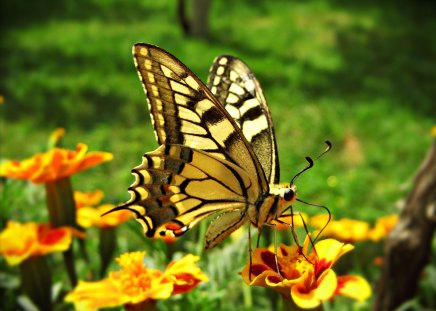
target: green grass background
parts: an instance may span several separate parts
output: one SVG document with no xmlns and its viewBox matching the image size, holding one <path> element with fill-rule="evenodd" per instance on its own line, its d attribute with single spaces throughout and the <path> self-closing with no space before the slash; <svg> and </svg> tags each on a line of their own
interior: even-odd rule
<svg viewBox="0 0 436 311">
<path fill-rule="evenodd" d="M 128 199 L 127 188 L 133 180 L 129 170 L 141 162 L 141 155 L 157 147 L 150 122 L 143 92 L 133 65 L 131 46 L 137 42 L 146 42 L 158 45 L 175 55 L 205 82 L 213 58 L 220 54 L 231 54 L 241 58 L 249 65 L 261 83 L 274 120 L 279 151 L 282 181 L 289 181 L 305 164 L 304 157 L 317 155 L 324 147 L 323 140 L 330 139 L 334 150 L 298 179 L 299 194 L 304 200 L 328 206 L 335 218 L 350 217 L 372 222 L 382 215 L 398 212 L 397 206 L 413 185 L 413 177 L 432 141 L 430 131 L 436 120 L 436 63 L 434 59 L 436 52 L 436 6 L 430 1 L 314 1 L 212 1 L 210 16 L 210 36 L 207 41 L 184 36 L 178 23 L 175 1 L 90 0 L 86 1 L 18 1 L 6 0 L 1 3 L 2 23 L 0 71 L 0 93 L 6 102 L 1 106 L 1 159 L 22 159 L 45 149 L 48 136 L 57 126 L 66 128 L 65 146 L 73 149 L 79 141 L 88 144 L 91 150 L 111 151 L 115 157 L 113 161 L 73 177 L 73 184 L 78 191 L 101 189 L 106 193 L 105 202 L 118 203 Z M 247 254 L 237 242 L 229 242 L 224 246 L 205 255 L 203 265 L 213 277 L 207 290 L 181 297 L 178 306 L 230 310 L 242 298 L 248 311 L 272 306 L 264 289 L 252 289 L 260 298 L 243 288 L 237 273 L 243 264 L 223 262 L 222 258 L 237 253 L 243 263 Z M 1 220 L 12 219 L 23 221 L 46 220 L 42 187 L 24 186 L 22 182 L 10 182 L 2 186 Z M 147 242 L 140 238 L 140 227 L 132 220 L 120 233 L 120 252 L 146 247 L 150 256 L 159 257 L 165 245 Z M 371 257 L 365 257 L 366 263 L 357 255 L 350 260 L 353 268 L 366 274 L 374 282 L 378 275 L 377 269 L 370 266 Z M 198 250 L 198 234 L 195 230 L 180 242 L 178 250 Z M 314 214 L 320 211 L 316 208 L 298 205 L 298 210 Z M 175 310 L 174 305 L 163 303 L 161 309 Z M 138 236 L 136 244 L 130 241 L 131 235 Z"/>
</svg>

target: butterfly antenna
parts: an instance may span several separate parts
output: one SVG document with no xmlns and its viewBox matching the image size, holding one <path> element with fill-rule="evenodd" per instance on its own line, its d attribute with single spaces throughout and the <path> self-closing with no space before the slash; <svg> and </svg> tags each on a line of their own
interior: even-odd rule
<svg viewBox="0 0 436 311">
<path fill-rule="evenodd" d="M 325 224 L 317 234 L 315 238 L 314 237 L 313 242 L 314 244 L 325 229 L 330 222 L 331 220 L 331 213 L 327 206 L 321 205 L 320 205 L 304 201 L 299 198 L 296 199 L 296 200 L 304 204 L 311 206 L 319 207 L 325 210 L 328 214 L 328 218 L 326 223 Z"/>
<path fill-rule="evenodd" d="M 309 157 L 305 157 L 305 158 L 308 163 L 309 164 L 293 177 L 290 183 L 291 185 L 295 183 L 293 182 L 303 173 L 314 166 L 314 160 L 311 160 L 313 159 Z M 332 147 L 332 143 L 328 140 L 326 140 L 325 143 L 327 145 L 324 151 L 315 158 L 315 161 L 322 157 L 323 156 L 327 153 L 331 151 Z"/>
<path fill-rule="evenodd" d="M 327 145 L 324 151 L 314 159 L 317 160 L 323 156 L 327 153 L 331 151 L 332 147 L 332 143 L 328 140 L 326 140 L 325 143 Z"/>
<path fill-rule="evenodd" d="M 309 164 L 293 177 L 290 183 L 292 185 L 293 185 L 295 180 L 303 173 L 309 169 L 313 167 L 314 163 L 312 159 L 309 157 L 305 157 L 305 158 L 308 163 Z"/>
</svg>

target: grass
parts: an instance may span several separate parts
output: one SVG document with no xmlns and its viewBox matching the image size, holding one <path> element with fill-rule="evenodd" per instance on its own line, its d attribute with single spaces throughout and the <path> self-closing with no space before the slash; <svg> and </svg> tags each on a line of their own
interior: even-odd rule
<svg viewBox="0 0 436 311">
<path fill-rule="evenodd" d="M 78 190 L 89 191 L 99 188 L 106 192 L 106 202 L 122 202 L 128 198 L 126 189 L 133 180 L 129 172 L 139 161 L 142 154 L 156 147 L 143 92 L 134 69 L 130 50 L 133 43 L 142 41 L 159 45 L 178 57 L 204 81 L 214 56 L 226 53 L 236 55 L 248 63 L 260 81 L 271 108 L 278 141 L 282 180 L 287 181 L 305 165 L 304 156 L 318 154 L 323 148 L 323 141 L 330 138 L 335 149 L 298 180 L 300 196 L 308 201 L 327 205 L 336 218 L 351 217 L 372 222 L 381 215 L 397 212 L 396 206 L 413 186 L 412 178 L 431 143 L 430 130 L 434 124 L 436 91 L 434 87 L 436 64 L 433 59 L 436 51 L 434 5 L 426 2 L 418 4 L 401 1 L 388 1 L 381 4 L 371 0 L 346 3 L 338 1 L 261 1 L 254 5 L 248 1 L 215 1 L 212 5 L 210 19 L 210 39 L 205 41 L 184 37 L 177 23 L 174 2 L 167 0 L 157 2 L 113 1 L 107 2 L 99 0 L 74 2 L 43 1 L 33 4 L 8 0 L 3 2 L 4 11 L 10 13 L 3 20 L 0 92 L 6 100 L 1 107 L 1 159 L 22 159 L 44 149 L 50 132 L 59 125 L 68 131 L 63 145 L 73 148 L 79 141 L 87 143 L 91 149 L 114 152 L 115 161 L 74 177 L 73 183 Z M 22 184 L 15 182 L 4 185 L 3 190 L 7 198 L 2 205 L 2 222 L 10 218 L 24 221 L 41 217 L 30 205 L 44 205 L 40 193 L 31 187 L 20 193 Z M 190 296 L 178 299 L 201 301 L 224 310 L 237 300 L 227 299 L 226 286 L 240 286 L 238 276 L 225 283 L 209 298 Z M 232 250 L 233 242 L 206 256 L 213 267 L 213 257 Z M 198 240 L 194 231 L 183 243 L 182 250 L 193 250 L 188 244 Z M 121 251 L 132 248 L 125 237 L 120 237 Z M 133 223 L 123 231 L 127 236 L 140 229 Z M 242 267 L 235 264 L 224 275 L 230 275 Z M 269 302 L 258 301 L 254 304 L 260 309 Z M 245 260 L 245 253 L 239 253 L 240 260 Z M 136 248 L 144 242 L 138 237 Z M 181 305 L 192 304 L 196 302 L 182 301 Z M 300 206 L 301 211 L 310 207 Z"/>
</svg>

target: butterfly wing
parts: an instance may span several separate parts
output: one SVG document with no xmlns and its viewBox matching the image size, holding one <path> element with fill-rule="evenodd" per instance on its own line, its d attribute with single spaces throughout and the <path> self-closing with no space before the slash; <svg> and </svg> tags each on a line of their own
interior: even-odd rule
<svg viewBox="0 0 436 311">
<path fill-rule="evenodd" d="M 161 146 L 153 152 L 144 155 L 143 163 L 132 171 L 136 178 L 135 182 L 129 189 L 132 198 L 124 205 L 118 207 L 113 210 L 128 209 L 134 211 L 148 236 L 179 236 L 203 219 L 221 211 L 226 214 L 209 229 L 206 239 L 206 247 L 213 247 L 246 221 L 248 206 L 255 206 L 259 199 L 268 191 L 269 187 L 261 165 L 249 143 L 238 126 L 225 109 L 207 88 L 190 70 L 171 54 L 157 47 L 148 44 L 138 43 L 133 48 L 134 60 L 146 94 L 157 140 Z"/>
<path fill-rule="evenodd" d="M 150 112 L 156 135 L 159 144 L 178 144 L 188 146 L 195 149 L 206 151 L 217 157 L 224 159 L 237 165 L 246 171 L 260 186 L 263 192 L 268 192 L 268 184 L 263 169 L 252 148 L 235 122 L 206 86 L 183 64 L 176 58 L 161 48 L 143 43 L 134 44 L 133 51 L 136 66 L 147 96 Z"/>
<path fill-rule="evenodd" d="M 208 80 L 208 86 L 211 91 L 232 117 L 241 129 L 245 137 L 252 147 L 263 168 L 268 182 L 275 184 L 279 182 L 279 165 L 278 154 L 275 137 L 272 118 L 265 98 L 259 83 L 252 72 L 242 60 L 228 55 L 223 55 L 216 58 L 210 69 Z"/>
<path fill-rule="evenodd" d="M 180 236 L 201 220 L 217 212 L 240 211 L 240 225 L 245 222 L 247 216 L 245 212 L 249 205 L 254 205 L 259 193 L 259 189 L 246 172 L 235 164 L 205 152 L 180 145 L 163 145 L 154 151 L 144 155 L 142 164 L 131 170 L 135 177 L 135 182 L 129 189 L 131 200 L 119 208 L 127 208 L 135 213 L 147 236 L 151 237 L 162 236 Z M 216 236 L 221 235 L 217 231 Z"/>
</svg>

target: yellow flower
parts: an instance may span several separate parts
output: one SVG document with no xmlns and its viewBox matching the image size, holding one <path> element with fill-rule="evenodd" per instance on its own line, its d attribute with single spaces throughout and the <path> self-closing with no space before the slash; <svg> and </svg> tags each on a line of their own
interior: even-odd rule
<svg viewBox="0 0 436 311">
<path fill-rule="evenodd" d="M 152 301 L 162 299 L 166 299 L 173 295 L 191 290 L 201 281 L 207 281 L 207 277 L 203 273 L 194 263 L 199 258 L 192 255 L 188 255 L 180 259 L 169 264 L 165 272 L 154 269 L 147 268 L 143 263 L 145 252 L 133 252 L 121 255 L 117 260 L 123 270 L 109 273 L 109 277 L 98 282 L 79 282 L 78 286 L 65 297 L 65 301 L 74 303 L 77 310 L 94 310 L 107 307 L 114 307 L 127 304 L 132 305 L 139 304 L 145 301 Z"/>
<path fill-rule="evenodd" d="M 0 233 L 0 255 L 4 256 L 9 265 L 16 265 L 20 263 L 31 256 L 39 256 L 54 252 L 67 250 L 71 243 L 73 234 L 79 234 L 74 229 L 67 227 L 51 228 L 47 225 L 43 224 L 37 224 L 33 222 L 22 224 L 13 221 L 9 221 L 6 228 Z"/>
<path fill-rule="evenodd" d="M 78 144 L 76 150 L 71 150 L 59 148 L 54 148 L 44 153 L 39 153 L 30 158 L 20 161 L 12 160 L 0 164 L 0 176 L 11 178 L 26 179 L 36 183 L 45 183 L 50 182 L 67 177 L 96 165 L 113 159 L 113 154 L 105 152 L 91 152 L 87 153 L 88 147 L 84 144 Z"/>
<path fill-rule="evenodd" d="M 104 196 L 104 192 L 100 190 L 95 190 L 97 191 L 90 192 L 86 192 L 74 191 L 74 198 L 77 209 L 78 208 L 85 206 L 94 206 L 100 203 L 100 202 Z"/>
<path fill-rule="evenodd" d="M 199 257 L 189 254 L 182 258 L 183 259 L 173 261 L 168 265 L 166 270 L 164 273 L 164 277 L 173 282 L 174 286 L 172 295 L 183 293 L 190 291 L 194 288 L 201 282 L 207 282 L 208 278 L 195 263 L 199 260 Z"/>
<path fill-rule="evenodd" d="M 337 239 L 341 241 L 351 243 L 359 241 L 364 241 L 368 239 L 368 235 L 370 228 L 369 224 L 367 222 L 345 218 L 338 220 L 331 220 L 321 234 L 321 236 L 325 237 L 329 237 Z M 326 223 L 328 216 L 324 215 L 318 215 L 310 218 L 310 224 L 314 227 L 320 230 L 323 228 Z"/>
<path fill-rule="evenodd" d="M 286 299 L 292 299 L 297 306 L 301 308 L 314 308 L 320 305 L 324 301 L 333 299 L 335 295 L 348 295 L 349 289 L 345 290 L 348 280 L 356 280 L 351 277 L 347 278 L 338 278 L 332 268 L 335 262 L 344 254 L 353 249 L 352 245 L 342 243 L 332 239 L 327 239 L 316 243 L 315 248 L 308 252 L 310 239 L 307 237 L 303 248 L 281 244 L 277 251 L 277 256 L 270 249 L 256 249 L 253 255 L 251 268 L 249 263 L 245 266 L 241 274 L 246 284 L 267 287 L 277 291 L 283 295 Z M 357 290 L 357 296 L 362 300 L 367 298 L 366 294 L 361 296 Z M 368 283 L 358 276 L 358 280 L 363 280 L 365 288 L 369 288 Z M 362 284 L 358 282 L 354 282 L 353 286 L 358 287 Z M 338 290 L 338 285 L 341 285 L 342 290 Z"/>
<path fill-rule="evenodd" d="M 398 215 L 396 214 L 391 214 L 393 215 L 389 215 L 379 218 L 376 222 L 374 228 L 373 227 L 370 231 L 369 229 L 368 235 L 369 239 L 375 242 L 379 241 L 390 233 L 397 223 L 398 221 Z"/>
<path fill-rule="evenodd" d="M 345 218 L 338 220 L 331 220 L 327 226 L 323 231 L 321 235 L 324 237 L 328 237 L 335 238 L 341 241 L 350 243 L 370 240 L 377 242 L 386 236 L 394 227 L 398 221 L 398 215 L 394 214 L 379 218 L 372 229 L 367 222 Z M 328 215 L 317 215 L 310 218 L 310 225 L 320 230 L 326 223 Z"/>
<path fill-rule="evenodd" d="M 115 207 L 114 205 L 110 204 L 104 204 L 95 208 L 93 207 L 81 207 L 77 209 L 77 222 L 80 226 L 84 228 L 88 228 L 92 226 L 96 226 L 102 228 L 108 228 L 115 227 L 132 217 L 132 213 L 126 210 L 108 214 L 102 217 L 102 215 Z"/>
</svg>

